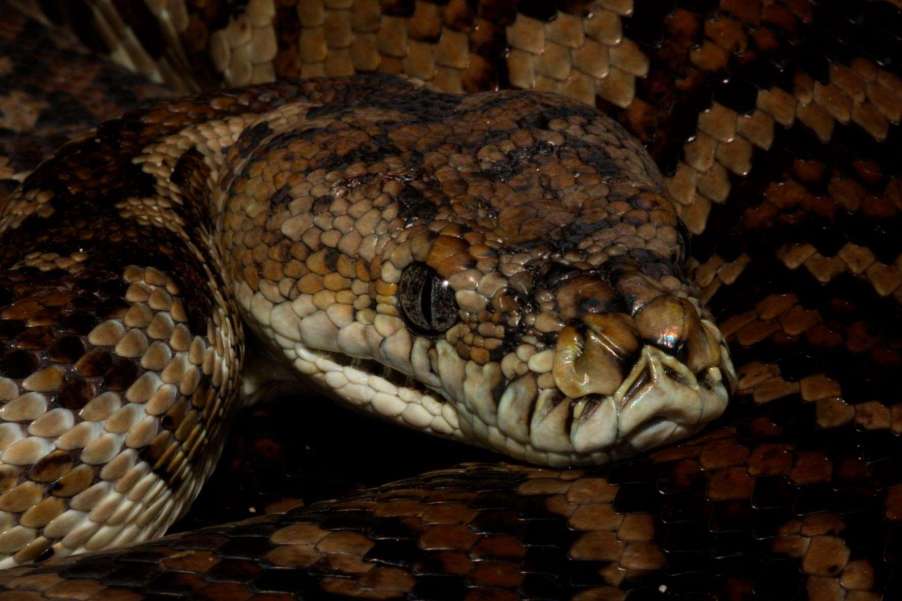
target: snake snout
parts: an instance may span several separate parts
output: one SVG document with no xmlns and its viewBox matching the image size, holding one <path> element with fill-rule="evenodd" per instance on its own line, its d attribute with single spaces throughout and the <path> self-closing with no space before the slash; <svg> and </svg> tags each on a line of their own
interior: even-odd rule
<svg viewBox="0 0 902 601">
<path fill-rule="evenodd" d="M 506 448 L 522 449 L 525 455 L 556 464 L 579 463 L 601 463 L 685 437 L 722 413 L 727 403 L 728 391 L 735 377 L 721 333 L 687 292 L 688 287 L 668 271 L 656 278 L 622 260 L 606 269 L 582 270 L 559 265 L 547 270 L 535 301 L 552 317 L 537 326 L 539 331 L 556 321 L 552 345 L 502 362 L 502 374 L 514 374 L 500 390 L 496 424 Z M 474 392 L 498 384 L 483 373 L 472 381 L 484 385 L 465 386 L 470 407 L 488 421 L 494 418 L 494 405 L 480 401 L 489 397 Z"/>
<path fill-rule="evenodd" d="M 732 371 L 721 336 L 714 325 L 701 317 L 697 308 L 689 300 L 664 293 L 649 301 L 631 315 L 626 313 L 587 313 L 561 330 L 556 342 L 552 372 L 557 389 L 574 404 L 568 438 L 576 453 L 606 452 L 614 456 L 629 454 L 687 436 L 721 413 L 726 405 Z"/>
</svg>

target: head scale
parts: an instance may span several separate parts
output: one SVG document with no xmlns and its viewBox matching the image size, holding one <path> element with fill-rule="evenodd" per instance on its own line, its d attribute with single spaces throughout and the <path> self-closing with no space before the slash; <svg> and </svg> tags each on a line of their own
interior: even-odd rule
<svg viewBox="0 0 902 601">
<path fill-rule="evenodd" d="M 723 339 L 681 272 L 686 238 L 651 157 L 618 124 L 591 109 L 556 96 L 519 91 L 458 97 L 400 86 L 391 98 L 363 98 L 340 107 L 293 104 L 266 116 L 267 132 L 232 157 L 238 174 L 225 192 L 224 241 L 239 300 L 258 328 L 273 338 L 297 369 L 316 378 L 344 400 L 415 427 L 461 438 L 528 460 L 551 464 L 598 463 L 687 435 L 723 411 L 733 373 Z"/>
</svg>

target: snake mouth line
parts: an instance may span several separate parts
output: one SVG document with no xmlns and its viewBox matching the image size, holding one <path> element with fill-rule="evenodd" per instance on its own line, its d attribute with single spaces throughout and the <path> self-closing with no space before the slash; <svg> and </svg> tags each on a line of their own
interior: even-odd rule
<svg viewBox="0 0 902 601">
<path fill-rule="evenodd" d="M 688 436 L 721 414 L 726 406 L 728 397 L 727 382 L 721 367 L 710 367 L 697 374 L 689 370 L 684 364 L 653 346 L 646 346 L 627 378 L 612 395 L 578 400 L 575 407 L 571 441 L 577 451 L 588 452 L 594 449 L 609 448 L 614 456 L 628 455 Z"/>
<path fill-rule="evenodd" d="M 368 375 L 368 386 L 377 386 L 375 379 L 397 389 L 387 394 L 400 398 L 409 406 L 426 407 L 441 417 L 419 427 L 493 449 L 523 460 L 554 465 L 598 464 L 628 456 L 690 435 L 721 414 L 726 407 L 730 382 L 733 378 L 732 368 L 725 354 L 720 364 L 694 373 L 680 360 L 651 345 L 641 348 L 629 372 L 609 395 L 594 393 L 575 398 L 564 394 L 558 387 L 543 388 L 538 385 L 539 377 L 531 372 L 505 383 L 495 365 L 482 366 L 439 351 L 437 355 L 446 364 L 434 366 L 441 381 L 439 390 L 450 390 L 449 374 L 457 374 L 453 389 L 457 391 L 457 398 L 448 398 L 407 373 L 372 359 L 355 358 L 336 353 L 321 354 L 338 367 Z M 370 399 L 367 403 L 351 402 L 384 417 L 399 417 Z M 401 422 L 417 426 L 401 415 Z M 446 423 L 448 428 L 436 427 L 436 423 Z"/>
<path fill-rule="evenodd" d="M 346 357 L 339 354 L 335 354 L 330 358 L 338 364 L 351 367 L 379 377 L 399 387 L 414 388 L 423 392 L 427 392 L 426 387 L 418 382 L 411 376 L 403 372 L 374 360 L 351 357 Z"/>
<path fill-rule="evenodd" d="M 575 398 L 567 396 L 557 388 L 539 388 L 535 374 L 529 373 L 509 383 L 498 398 L 496 411 L 483 399 L 474 394 L 467 395 L 460 423 L 486 445 L 527 460 L 540 459 L 553 465 L 594 464 L 628 456 L 690 435 L 721 414 L 727 403 L 732 367 L 726 358 L 720 365 L 706 368 L 696 374 L 676 358 L 651 345 L 642 348 L 629 373 L 610 394 L 594 393 Z M 480 390 L 480 383 L 467 381 L 463 388 L 472 391 Z"/>
<path fill-rule="evenodd" d="M 291 347 L 292 363 L 299 375 L 297 382 L 300 386 L 298 392 L 310 389 L 306 386 L 313 382 L 321 393 L 340 401 L 344 405 L 424 432 L 474 443 L 478 441 L 468 439 L 461 431 L 457 409 L 443 394 L 440 381 L 435 376 L 420 369 L 413 375 L 407 374 L 398 367 L 388 366 L 377 360 L 330 351 L 308 349 L 300 344 Z M 422 380 L 431 376 L 437 384 L 431 386 Z"/>
</svg>

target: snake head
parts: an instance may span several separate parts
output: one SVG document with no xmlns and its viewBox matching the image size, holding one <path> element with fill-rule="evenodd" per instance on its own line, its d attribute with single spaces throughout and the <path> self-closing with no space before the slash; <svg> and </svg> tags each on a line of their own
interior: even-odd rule
<svg viewBox="0 0 902 601">
<path fill-rule="evenodd" d="M 455 408 L 463 436 L 519 457 L 545 463 L 601 463 L 689 435 L 724 411 L 733 373 L 722 335 L 692 295 L 693 288 L 681 278 L 676 259 L 682 252 L 677 243 L 669 254 L 662 255 L 645 247 L 647 240 L 635 235 L 635 225 L 606 221 L 580 225 L 580 239 L 574 244 L 562 239 L 559 226 L 526 243 L 496 244 L 471 230 L 462 235 L 415 233 L 428 239 L 418 244 L 424 249 L 391 265 L 389 279 L 397 278 L 395 300 L 409 332 L 429 339 L 429 370 L 439 377 L 431 383 Z M 675 217 L 664 198 L 642 193 L 632 202 L 652 206 L 659 212 L 654 228 L 655 240 L 680 242 Z"/>
<path fill-rule="evenodd" d="M 225 206 L 226 240 L 238 298 L 257 327 L 278 344 L 294 366 L 351 404 L 411 426 L 486 446 L 524 460 L 553 465 L 600 463 L 688 435 L 724 411 L 733 371 L 722 337 L 681 272 L 686 240 L 656 167 L 643 148 L 616 123 L 593 110 L 554 95 L 510 92 L 459 97 L 400 87 L 393 98 L 368 96 L 337 108 L 295 108 L 295 115 L 279 114 L 241 160 Z M 246 234 L 250 222 L 262 223 L 266 233 Z"/>
</svg>

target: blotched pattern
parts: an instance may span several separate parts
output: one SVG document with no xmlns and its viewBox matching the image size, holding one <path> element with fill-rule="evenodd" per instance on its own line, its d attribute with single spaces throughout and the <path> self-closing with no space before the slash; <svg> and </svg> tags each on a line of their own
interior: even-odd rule
<svg viewBox="0 0 902 601">
<path fill-rule="evenodd" d="M 218 453 L 222 429 L 234 410 L 243 347 L 236 303 L 263 340 L 286 356 L 297 371 L 352 405 L 402 423 L 550 465 L 602 463 L 691 433 L 723 411 L 733 371 L 718 331 L 703 312 L 678 268 L 684 252 L 673 207 L 661 194 L 660 177 L 645 153 L 615 123 L 560 97 L 519 92 L 462 97 L 433 93 L 389 77 L 373 76 L 282 85 L 161 103 L 101 125 L 96 134 L 39 166 L 8 199 L 2 221 L 4 277 L 10 291 L 0 315 L 9 329 L 3 358 L 3 461 L 20 485 L 9 492 L 8 527 L 0 537 L 9 564 L 158 536 L 196 494 Z M 51 476 L 29 476 L 46 457 L 65 464 Z M 84 178 L 81 169 L 107 163 L 102 178 Z M 72 490 L 55 490 L 70 474 L 83 474 Z M 140 240 L 156 241 L 158 248 L 141 258 Z"/>
</svg>

